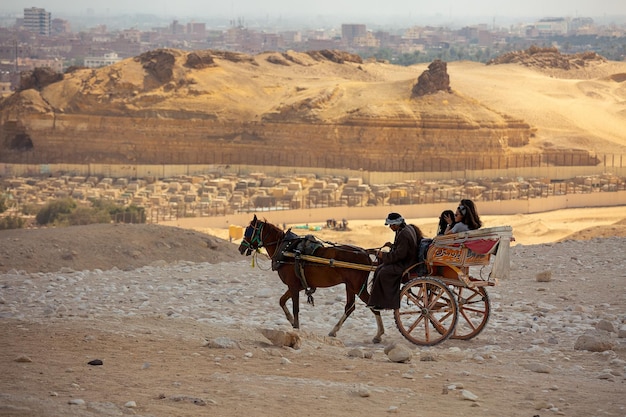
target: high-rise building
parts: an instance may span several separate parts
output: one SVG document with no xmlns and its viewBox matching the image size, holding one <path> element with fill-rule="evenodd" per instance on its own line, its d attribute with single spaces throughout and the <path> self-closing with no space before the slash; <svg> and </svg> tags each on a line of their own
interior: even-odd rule
<svg viewBox="0 0 626 417">
<path fill-rule="evenodd" d="M 30 8 L 24 8 L 24 25 L 25 29 L 38 34 L 46 36 L 50 36 L 51 26 L 51 13 L 42 8 L 37 8 L 34 7 Z"/>
<path fill-rule="evenodd" d="M 361 38 L 367 38 L 367 30 L 365 24 L 342 24 L 342 39 L 348 44 L 352 44 L 356 39 Z"/>
</svg>

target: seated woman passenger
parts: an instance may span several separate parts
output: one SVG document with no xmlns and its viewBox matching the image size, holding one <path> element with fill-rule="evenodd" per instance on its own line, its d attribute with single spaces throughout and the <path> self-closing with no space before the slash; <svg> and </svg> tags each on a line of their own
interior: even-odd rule
<svg viewBox="0 0 626 417">
<path fill-rule="evenodd" d="M 437 230 L 437 236 L 442 235 L 444 234 L 447 227 L 450 222 L 451 222 L 452 226 L 454 226 L 455 213 L 451 210 L 444 210 L 441 214 L 439 218 L 439 224 Z"/>
<path fill-rule="evenodd" d="M 455 213 L 453 221 L 448 218 L 446 220 L 448 224 L 444 234 L 460 233 L 466 231 L 479 229 L 482 225 L 482 223 L 479 217 L 474 204 L 470 199 L 462 199 Z"/>
</svg>

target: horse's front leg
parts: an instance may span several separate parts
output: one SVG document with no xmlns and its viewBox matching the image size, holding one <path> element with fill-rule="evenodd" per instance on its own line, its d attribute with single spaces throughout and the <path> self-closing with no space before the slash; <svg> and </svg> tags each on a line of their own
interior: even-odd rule
<svg viewBox="0 0 626 417">
<path fill-rule="evenodd" d="M 337 332 L 338 332 L 346 320 L 351 314 L 355 309 L 355 293 L 349 290 L 346 285 L 346 304 L 344 309 L 344 313 L 338 322 L 333 328 L 329 334 L 332 337 L 336 337 Z"/>
<path fill-rule="evenodd" d="M 288 289 L 281 297 L 279 303 L 287 319 L 294 328 L 296 328 L 295 322 L 294 321 L 294 317 L 288 309 L 286 305 L 287 301 L 291 298 L 291 291 Z"/>
<path fill-rule="evenodd" d="M 292 307 L 293 317 L 293 321 L 292 325 L 294 329 L 299 329 L 299 293 L 300 289 L 299 288 L 295 288 L 290 290 L 291 292 Z"/>
</svg>

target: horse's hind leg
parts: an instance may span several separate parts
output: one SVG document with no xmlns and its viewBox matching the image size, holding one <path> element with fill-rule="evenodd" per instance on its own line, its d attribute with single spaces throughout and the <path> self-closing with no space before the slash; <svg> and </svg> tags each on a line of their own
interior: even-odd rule
<svg viewBox="0 0 626 417">
<path fill-rule="evenodd" d="M 337 324 L 336 324 L 328 335 L 332 337 L 336 337 L 337 332 L 338 332 L 347 318 L 349 316 L 345 313 L 344 313 Z"/>
<path fill-rule="evenodd" d="M 291 313 L 286 306 L 286 302 L 291 298 L 291 294 L 290 290 L 287 290 L 281 297 L 279 303 L 287 319 L 294 328 L 296 328 L 295 324 L 294 323 L 294 317 Z"/>
<path fill-rule="evenodd" d="M 292 324 L 293 328 L 299 329 L 299 289 L 296 289 L 291 292 L 292 307 L 293 317 L 293 322 Z"/>
<path fill-rule="evenodd" d="M 377 333 L 375 336 L 372 340 L 373 343 L 380 343 L 382 340 L 382 336 L 384 333 L 384 327 L 383 323 L 382 318 L 379 311 L 374 311 L 372 310 L 375 316 L 377 325 Z"/>
<path fill-rule="evenodd" d="M 382 339 L 382 335 L 384 334 L 384 327 L 381 315 L 379 311 L 373 311 L 376 320 L 377 326 L 377 332 L 372 341 L 374 343 L 381 343 Z M 328 335 L 335 338 L 337 333 L 342 326 L 345 321 L 348 317 L 354 310 L 354 304 L 352 304 L 352 309 L 346 311 L 339 321 L 333 328 Z"/>
<path fill-rule="evenodd" d="M 279 303 L 284 312 L 287 319 L 291 324 L 293 328 L 299 328 L 299 291 L 297 290 L 292 292 L 289 288 L 281 297 Z M 293 316 L 289 311 L 285 303 L 291 298 L 292 302 L 292 306 Z"/>
</svg>

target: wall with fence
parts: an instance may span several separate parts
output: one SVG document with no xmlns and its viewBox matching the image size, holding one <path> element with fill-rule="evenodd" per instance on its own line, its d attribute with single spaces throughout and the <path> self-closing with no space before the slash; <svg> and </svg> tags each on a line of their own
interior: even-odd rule
<svg viewBox="0 0 626 417">
<path fill-rule="evenodd" d="M 622 155 L 598 155 L 576 149 L 549 149 L 531 153 L 519 153 L 514 151 L 503 153 L 499 147 L 490 152 L 482 152 L 486 143 L 463 152 L 439 152 L 439 146 L 432 141 L 425 144 L 422 155 L 418 149 L 409 149 L 405 152 L 396 153 L 392 159 L 383 151 L 374 148 L 367 156 L 361 152 L 350 152 L 350 138 L 354 134 L 353 127 L 343 126 L 342 131 L 347 142 L 341 145 L 347 149 L 340 152 L 332 152 L 332 147 L 322 139 L 315 151 L 308 151 L 297 146 L 279 147 L 266 147 L 262 145 L 254 152 L 240 145 L 208 146 L 203 139 L 186 138 L 185 143 L 180 143 L 179 151 L 173 151 L 166 139 L 161 145 L 147 146 L 143 151 L 127 148 L 127 144 L 115 143 L 111 149 L 104 149 L 111 141 L 102 141 L 91 150 L 82 147 L 78 154 L 88 156 L 99 155 L 99 160 L 122 161 L 132 155 L 133 160 L 148 163 L 153 161 L 174 165 L 210 165 L 214 164 L 301 167 L 308 169 L 323 169 L 339 167 L 358 171 L 381 172 L 439 172 L 485 170 L 496 170 L 527 167 L 538 168 L 549 166 L 595 166 L 601 164 L 609 164 L 622 167 L 626 162 Z M 44 149 L 33 149 L 27 152 L 9 151 L 3 161 L 34 165 L 42 163 L 75 160 L 77 150 L 61 146 L 51 147 Z M 323 147 L 328 147 L 329 152 L 322 152 Z M 331 127 L 319 127 L 324 130 Z M 334 130 L 331 136 L 338 134 Z M 460 138 L 449 138 L 453 141 Z"/>
<path fill-rule="evenodd" d="M 154 165 L 112 164 L 22 164 L 0 163 L 0 176 L 9 176 L 64 175 L 97 176 L 116 178 L 145 178 L 149 177 L 164 178 L 186 175 L 197 175 L 215 172 L 226 174 L 244 175 L 256 172 L 261 172 L 271 175 L 309 173 L 319 175 L 332 175 L 362 179 L 365 184 L 387 184 L 409 180 L 432 180 L 459 179 L 474 180 L 480 178 L 493 178 L 504 177 L 511 178 L 524 177 L 546 178 L 558 180 L 573 178 L 579 176 L 609 173 L 619 176 L 626 176 L 626 159 L 623 154 L 596 156 L 599 163 L 595 165 L 577 165 L 578 159 L 564 160 L 555 165 L 543 163 L 539 160 L 532 159 L 532 155 L 517 155 L 518 160 L 515 164 L 497 163 L 488 164 L 493 168 L 480 169 L 468 165 L 465 169 L 452 169 L 448 166 L 431 166 L 431 170 L 415 170 L 408 167 L 395 171 L 375 171 L 360 169 L 345 169 L 297 166 L 249 165 L 208 164 Z M 475 166 L 489 166 L 483 162 Z"/>
</svg>

